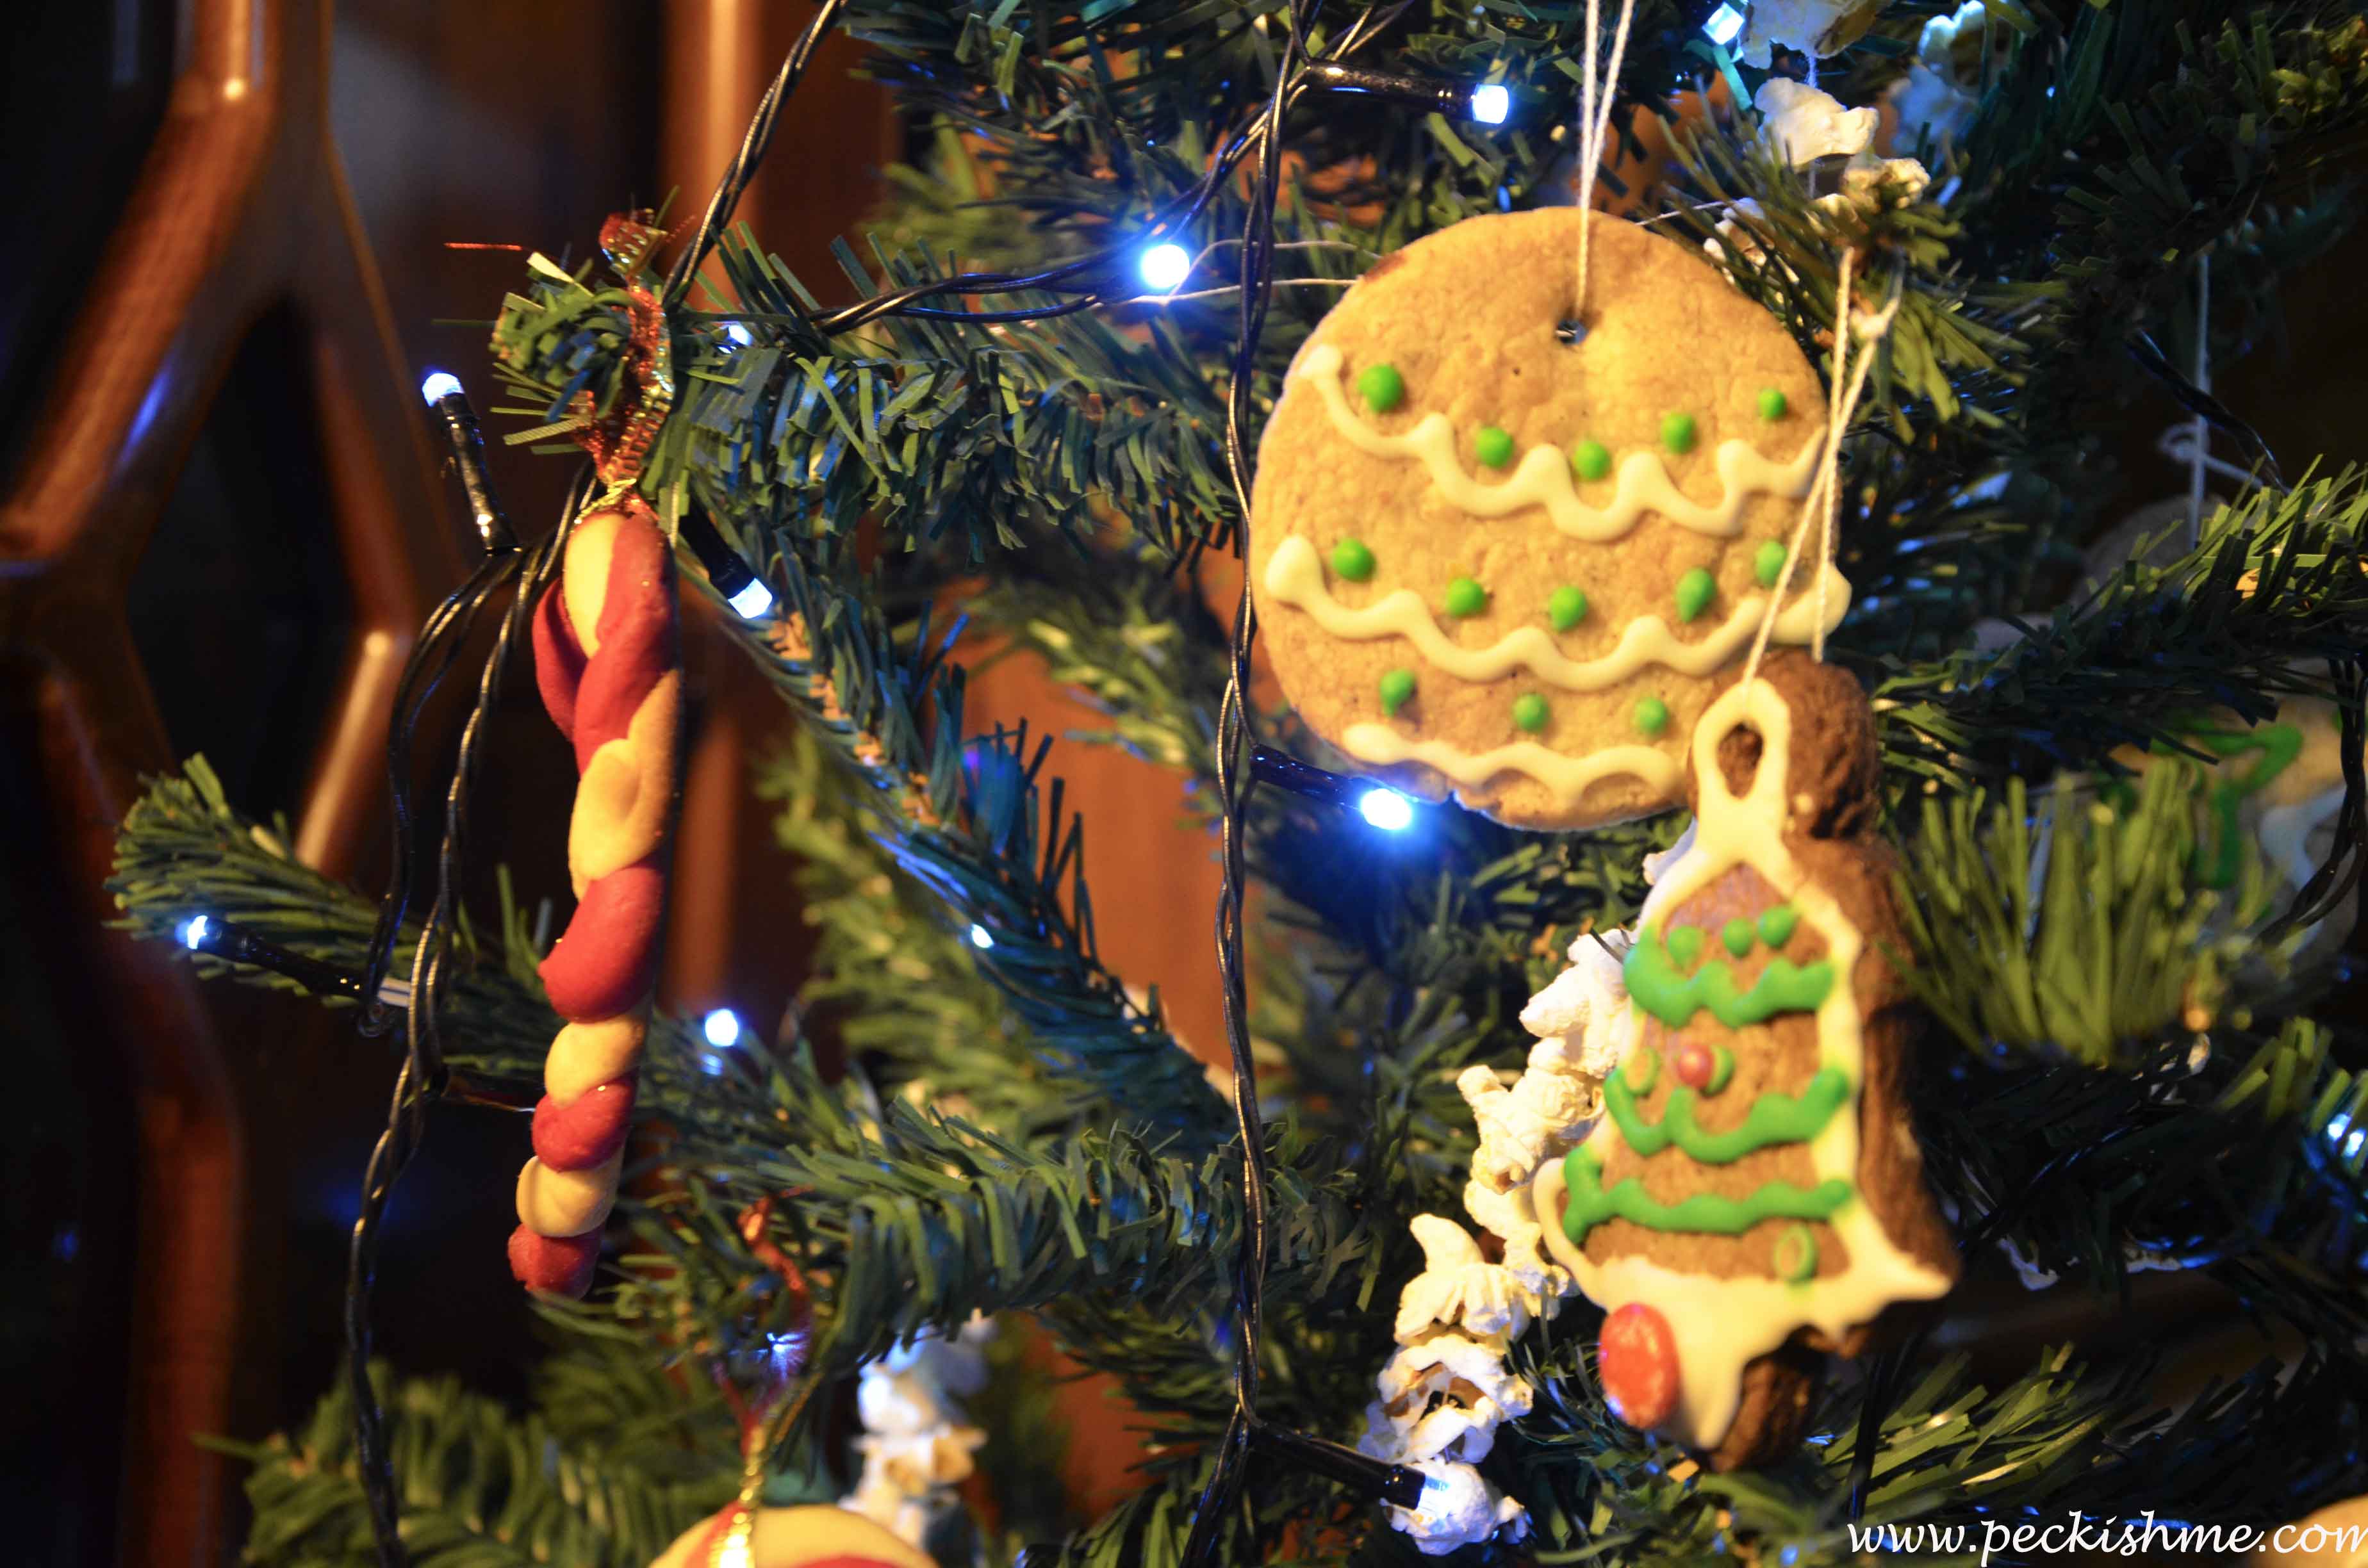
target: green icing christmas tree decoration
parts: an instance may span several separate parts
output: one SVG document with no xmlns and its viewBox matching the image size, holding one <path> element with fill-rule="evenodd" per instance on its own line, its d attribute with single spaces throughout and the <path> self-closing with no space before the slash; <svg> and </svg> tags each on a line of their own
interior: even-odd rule
<svg viewBox="0 0 2368 1568">
<path fill-rule="evenodd" d="M 1660 1052 L 1651 1047 L 1639 1046 L 1625 1058 L 1619 1073 L 1615 1076 L 1628 1093 L 1640 1096 L 1649 1094 L 1657 1081 L 1661 1062 Z"/>
<path fill-rule="evenodd" d="M 1592 439 L 1582 439 L 1573 448 L 1572 460 L 1574 470 L 1581 480 L 1600 481 L 1610 476 L 1612 467 L 1611 453 L 1602 443 Z"/>
<path fill-rule="evenodd" d="M 1723 1091 L 1732 1078 L 1735 1066 L 1734 1053 L 1725 1045 L 1714 1044 L 1712 1048 L 1712 1074 L 1702 1089 L 1703 1096 L 1714 1096 Z"/>
<path fill-rule="evenodd" d="M 1755 577 L 1763 587 L 1774 587 L 1782 573 L 1788 551 L 1784 543 L 1771 540 L 1762 542 L 1756 550 L 1753 562 Z"/>
<path fill-rule="evenodd" d="M 1672 1089 L 1658 1120 L 1647 1119 L 1639 1103 L 1650 1089 L 1635 1087 L 1617 1074 L 1604 1085 L 1604 1103 L 1624 1142 L 1640 1156 L 1649 1157 L 1673 1146 L 1701 1164 L 1727 1165 L 1771 1145 L 1806 1142 L 1817 1136 L 1851 1097 L 1852 1086 L 1847 1075 L 1836 1067 L 1821 1068 L 1797 1096 L 1769 1090 L 1751 1102 L 1741 1123 L 1724 1131 L 1705 1131 L 1695 1119 L 1696 1090 L 1681 1085 Z"/>
<path fill-rule="evenodd" d="M 1819 1252 L 1815 1235 L 1805 1225 L 1794 1223 L 1779 1233 L 1770 1260 L 1777 1276 L 1787 1283 L 1802 1283 L 1813 1278 L 1816 1272 Z"/>
<path fill-rule="evenodd" d="M 1565 585 L 1554 590 L 1548 601 L 1548 616 L 1551 626 L 1557 632 L 1568 631 L 1580 623 L 1588 613 L 1588 602 L 1585 594 L 1576 586 Z"/>
<path fill-rule="evenodd" d="M 1730 953 L 1739 958 L 1748 954 L 1755 943 L 1757 935 L 1754 921 L 1745 917 L 1736 917 L 1725 922 L 1721 933 L 1722 942 Z"/>
<path fill-rule="evenodd" d="M 1681 455 L 1691 451 L 1697 443 L 1697 425 L 1693 415 L 1682 413 L 1672 413 L 1664 415 L 1660 423 L 1660 440 L 1664 448 L 1672 454 Z"/>
<path fill-rule="evenodd" d="M 1444 601 L 1446 612 L 1452 617 L 1462 619 L 1480 614 L 1487 608 L 1488 592 L 1474 579 L 1468 576 L 1458 576 L 1451 580 L 1446 591 Z"/>
<path fill-rule="evenodd" d="M 1761 940 L 1771 949 L 1781 949 L 1789 941 L 1797 925 L 1798 913 L 1790 904 L 1779 904 L 1762 912 L 1758 920 L 1758 932 Z"/>
<path fill-rule="evenodd" d="M 2298 757 L 2304 743 L 2301 731 L 2290 723 L 2272 722 L 2249 731 L 2206 729 L 2189 730 L 2186 737 L 2225 761 L 2257 753 L 2259 760 L 2239 774 L 2224 766 L 2216 771 L 2208 800 L 2214 824 L 2213 834 L 2198 838 L 2193 875 L 2203 887 L 2222 891 L 2235 885 L 2242 864 L 2243 844 L 2239 815 L 2242 801 L 2274 781 Z"/>
<path fill-rule="evenodd" d="M 1565 1156 L 1565 1172 L 1567 1204 L 1562 1218 L 1565 1234 L 1579 1246 L 1595 1225 L 1615 1217 L 1662 1233 L 1738 1235 L 1769 1218 L 1827 1221 L 1854 1195 L 1850 1182 L 1833 1177 L 1806 1189 L 1783 1181 L 1770 1181 L 1739 1199 L 1713 1193 L 1697 1193 L 1671 1205 L 1653 1200 L 1637 1176 L 1626 1177 L 1607 1191 L 1602 1187 L 1600 1160 L 1584 1145 Z"/>
<path fill-rule="evenodd" d="M 1676 610 L 1680 623 L 1690 623 L 1698 618 L 1714 598 L 1716 591 L 1715 580 L 1706 569 L 1696 567 L 1686 572 L 1677 583 L 1674 595 Z"/>
<path fill-rule="evenodd" d="M 1757 395 L 1756 403 L 1759 414 L 1763 420 L 1771 422 L 1782 419 L 1788 411 L 1788 400 L 1781 390 L 1771 387 L 1761 390 Z"/>
<path fill-rule="evenodd" d="M 1672 927 L 1666 940 L 1650 926 L 1643 928 L 1622 966 L 1629 995 L 1637 1006 L 1672 1028 L 1683 1028 L 1704 1007 L 1730 1029 L 1763 1022 L 1781 1013 L 1814 1010 L 1823 1003 L 1834 984 L 1834 966 L 1825 959 L 1800 967 L 1782 958 L 1772 959 L 1747 991 L 1739 988 L 1726 962 L 1714 960 L 1687 973 L 1702 942 L 1699 927 Z"/>
<path fill-rule="evenodd" d="M 1666 702 L 1657 698 L 1648 697 L 1640 699 L 1634 706 L 1632 714 L 1633 721 L 1638 731 L 1648 736 L 1658 736 L 1666 728 L 1670 717 Z"/>
<path fill-rule="evenodd" d="M 1416 694 L 1417 679 L 1413 671 L 1400 666 L 1385 672 L 1379 680 L 1379 695 L 1385 716 L 1395 717 L 1400 709 Z"/>
<path fill-rule="evenodd" d="M 1371 548 L 1359 540 L 1350 538 L 1338 541 L 1331 553 L 1331 567 L 1336 575 L 1349 582 L 1363 582 L 1371 577 L 1377 564 Z"/>
<path fill-rule="evenodd" d="M 1509 434 L 1500 426 L 1487 426 L 1480 428 L 1474 438 L 1474 450 L 1479 462 L 1492 468 L 1503 468 L 1512 461 L 1515 443 Z"/>
<path fill-rule="evenodd" d="M 1358 391 L 1372 412 L 1377 414 L 1386 413 L 1397 407 L 1403 399 L 1405 389 L 1402 375 L 1387 362 L 1368 366 L 1357 378 Z"/>
<path fill-rule="evenodd" d="M 1517 728 L 1527 733 L 1535 733 L 1544 731 L 1550 717 L 1549 705 L 1542 696 L 1534 693 L 1525 693 L 1517 698 L 1512 706 L 1512 720 Z"/>
</svg>

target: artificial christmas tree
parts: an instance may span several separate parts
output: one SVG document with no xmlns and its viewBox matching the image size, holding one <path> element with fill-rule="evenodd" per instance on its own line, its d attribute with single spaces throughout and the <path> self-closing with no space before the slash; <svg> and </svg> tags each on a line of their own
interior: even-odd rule
<svg viewBox="0 0 2368 1568">
<path fill-rule="evenodd" d="M 488 606 L 501 605 L 475 717 L 428 778 L 449 800 L 432 900 L 331 885 L 190 762 L 124 821 L 117 886 L 129 923 L 212 971 L 319 994 L 407 1047 L 354 1249 L 351 1377 L 307 1429 L 253 1449 L 256 1562 L 798 1561 L 793 1506 L 866 1497 L 946 1562 L 1567 1561 L 1834 1562 L 1886 1549 L 2032 1558 L 2043 1519 L 2272 1527 L 2362 1490 L 2368 1094 L 2344 957 L 2317 935 L 2361 880 L 2368 489 L 2351 470 L 2278 457 L 2197 382 L 2264 335 L 2282 274 L 2344 228 L 2350 192 L 2329 163 L 2368 120 L 2368 22 L 2352 3 L 1460 6 L 823 3 L 701 218 L 668 257 L 651 223 L 620 219 L 581 267 L 537 258 L 492 332 L 516 439 L 594 460 L 558 529 L 521 550 L 488 526 L 486 562 L 429 624 L 396 702 L 389 760 L 406 792 L 419 703 Z M 673 588 L 707 597 L 784 700 L 780 839 L 802 856 L 821 974 L 805 999 L 846 1059 L 827 1075 L 804 1040 L 725 1061 L 642 1000 L 665 863 Z M 1189 776 L 1225 873 L 1213 960 L 1234 1072 L 1220 1086 L 1101 956 L 1055 749 L 966 725 L 950 601 L 1092 697 L 1115 740 Z M 532 1413 L 371 1373 L 367 1301 L 375 1221 L 450 1101 L 549 1099 L 513 1255 L 554 1328 Z M 788 275 L 731 213 L 821 35 L 856 34 L 931 144 L 834 290 Z M 1142 1489 L 1091 1522 L 1045 1507 L 1027 1363 L 997 1347 L 965 1410 L 857 1438 L 830 1397 L 888 1356 L 984 1314 L 1030 1319 L 1152 1425 Z M 570 851 L 583 926 L 625 937 L 547 949 L 522 910 L 457 907 L 485 699 L 523 642 L 584 769 Z M 2081 548 L 2121 525 L 2106 441 L 2157 387 L 2198 420 L 2185 451 L 2226 484 L 2080 587 Z M 2267 1330 L 2225 1385 L 2132 1344 L 2136 1275 Z M 1942 1291 L 2044 1282 L 2089 1309 L 2080 1335 L 1974 1353 Z M 2282 710 L 2310 701 L 2330 736 L 2309 830 L 2246 825 Z M 926 1464 L 905 1491 L 854 1479 L 973 1426 L 996 1510 L 953 1519 Z M 1653 787 L 1590 797 L 1568 755 L 1603 748 Z M 1223 553 L 1250 570 L 1230 631 L 1205 582 Z M 1684 780 L 1727 780 L 1684 846 Z M 619 566 L 625 533 L 676 553 Z"/>
</svg>

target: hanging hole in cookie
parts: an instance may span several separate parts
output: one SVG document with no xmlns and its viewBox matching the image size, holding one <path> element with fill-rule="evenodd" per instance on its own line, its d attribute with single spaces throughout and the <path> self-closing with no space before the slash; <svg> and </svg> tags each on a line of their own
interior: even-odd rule
<svg viewBox="0 0 2368 1568">
<path fill-rule="evenodd" d="M 1722 776 L 1730 792 L 1739 799 L 1748 794 L 1754 782 L 1764 749 L 1761 735 L 1748 721 L 1735 724 L 1719 741 L 1716 754 Z"/>
<path fill-rule="evenodd" d="M 1555 325 L 1555 335 L 1560 342 L 1570 347 L 1577 347 L 1584 341 L 1589 330 L 1588 324 L 1575 316 L 1558 321 Z"/>
</svg>

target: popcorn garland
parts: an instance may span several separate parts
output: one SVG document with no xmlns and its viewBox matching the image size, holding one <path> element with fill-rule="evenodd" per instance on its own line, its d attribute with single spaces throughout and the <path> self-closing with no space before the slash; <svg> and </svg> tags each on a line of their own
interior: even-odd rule
<svg viewBox="0 0 2368 1568">
<path fill-rule="evenodd" d="M 1360 1449 L 1371 1456 L 1418 1469 L 1429 1480 L 1415 1508 L 1390 1508 L 1391 1520 L 1428 1555 L 1443 1554 L 1501 1531 L 1511 1541 L 1528 1533 L 1525 1510 L 1478 1472 L 1502 1421 L 1529 1412 L 1535 1389 L 1503 1365 L 1510 1342 L 1537 1320 L 1553 1318 L 1576 1287 L 1568 1272 L 1547 1256 L 1529 1187 L 1535 1171 L 1581 1141 L 1601 1110 L 1600 1084 L 1618 1065 L 1632 1032 L 1621 970 L 1629 933 L 1581 936 L 1569 949 L 1570 966 L 1524 1007 L 1520 1022 L 1537 1039 L 1522 1073 L 1509 1085 L 1484 1064 L 1465 1069 L 1456 1085 L 1473 1109 L 1480 1136 L 1463 1199 L 1469 1218 L 1500 1243 L 1500 1261 L 1491 1262 L 1474 1235 L 1455 1221 L 1433 1214 L 1415 1216 L 1408 1228 L 1424 1252 L 1425 1268 L 1402 1290 L 1393 1333 L 1401 1347 L 1381 1369 Z"/>
</svg>

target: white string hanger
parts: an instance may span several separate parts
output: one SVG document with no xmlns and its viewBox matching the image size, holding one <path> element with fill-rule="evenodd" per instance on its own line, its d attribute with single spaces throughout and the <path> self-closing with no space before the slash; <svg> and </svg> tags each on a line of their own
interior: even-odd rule
<svg viewBox="0 0 2368 1568">
<path fill-rule="evenodd" d="M 1846 245 L 1841 255 L 1836 295 L 1834 368 L 1828 389 L 1827 422 L 1820 461 L 1753 641 L 1743 678 L 1747 686 L 1755 679 L 1782 606 L 1785 590 L 1801 558 L 1812 522 L 1822 518 L 1816 579 L 1817 608 L 1812 630 L 1812 656 L 1822 661 L 1826 631 L 1827 584 L 1838 546 L 1840 443 L 1860 402 L 1876 358 L 1876 349 L 1896 316 L 1905 279 L 1896 277 L 1881 309 L 1861 313 L 1852 308 L 1856 252 Z M 1850 347 L 1854 337 L 1863 345 L 1853 361 Z"/>
<path fill-rule="evenodd" d="M 1592 200 L 1634 12 L 1634 0 L 1621 0 L 1607 70 L 1599 78 L 1600 0 L 1588 0 L 1584 72 L 1581 83 L 1581 119 L 1577 153 L 1580 167 L 1577 196 L 1579 222 L 1576 266 L 1574 319 L 1584 324 L 1588 290 Z"/>
</svg>

